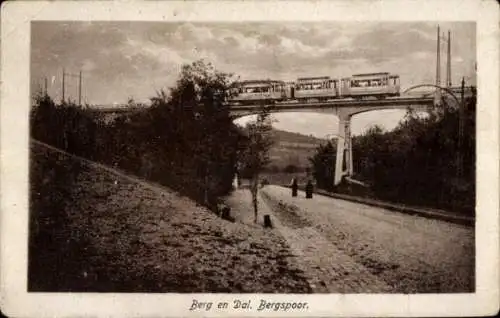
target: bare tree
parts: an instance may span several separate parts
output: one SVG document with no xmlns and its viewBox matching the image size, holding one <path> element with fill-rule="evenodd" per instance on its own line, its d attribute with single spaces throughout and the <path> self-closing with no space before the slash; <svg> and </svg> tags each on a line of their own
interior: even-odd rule
<svg viewBox="0 0 500 318">
<path fill-rule="evenodd" d="M 272 126 L 268 111 L 263 106 L 255 121 L 249 122 L 246 126 L 247 138 L 247 146 L 243 153 L 242 163 L 247 174 L 250 178 L 250 189 L 252 197 L 252 203 L 254 211 L 254 221 L 256 224 L 258 217 L 258 200 L 259 178 L 260 174 L 264 168 L 269 162 L 269 151 L 273 143 L 271 135 Z"/>
</svg>

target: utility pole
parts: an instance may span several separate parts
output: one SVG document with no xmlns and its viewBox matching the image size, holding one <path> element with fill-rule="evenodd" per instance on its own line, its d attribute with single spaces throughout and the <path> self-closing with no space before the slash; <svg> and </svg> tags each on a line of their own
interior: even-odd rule
<svg viewBox="0 0 500 318">
<path fill-rule="evenodd" d="M 447 86 L 449 89 L 452 85 L 451 78 L 451 33 L 448 29 L 447 51 Z"/>
<path fill-rule="evenodd" d="M 438 24 L 437 31 L 437 50 L 436 69 L 436 86 L 440 86 L 440 28 Z"/>
<path fill-rule="evenodd" d="M 82 82 L 82 71 L 80 70 L 79 74 L 66 73 L 64 67 L 63 69 L 62 87 L 62 91 L 63 101 L 65 101 L 65 80 L 66 76 L 73 77 L 77 77 L 79 78 L 78 91 L 78 96 L 79 94 L 78 101 L 80 106 L 81 104 L 82 92 L 81 88 Z"/>
<path fill-rule="evenodd" d="M 62 82 L 62 100 L 64 103 L 65 99 L 65 70 L 63 67 Z"/>
<path fill-rule="evenodd" d="M 78 93 L 79 91 L 79 96 L 78 103 L 80 107 L 81 105 L 81 99 L 82 93 L 81 95 L 82 89 L 81 91 L 82 79 L 82 72 L 80 69 L 79 76 L 79 86 Z"/>
<path fill-rule="evenodd" d="M 465 105 L 464 96 L 465 84 L 465 80 L 462 76 L 461 87 L 461 98 L 459 108 L 459 122 L 458 143 L 458 147 L 457 170 L 457 178 L 461 178 L 463 171 L 463 142 L 464 120 L 464 111 Z"/>
<path fill-rule="evenodd" d="M 44 95 L 47 96 L 48 94 L 48 80 L 46 76 L 44 79 Z"/>
<path fill-rule="evenodd" d="M 436 86 L 440 87 L 440 67 L 441 69 L 440 62 L 440 28 L 438 24 L 437 29 L 437 50 L 436 55 L 437 53 L 436 60 Z M 436 89 L 435 96 L 435 104 L 438 105 L 441 103 L 441 93 L 440 89 Z"/>
</svg>

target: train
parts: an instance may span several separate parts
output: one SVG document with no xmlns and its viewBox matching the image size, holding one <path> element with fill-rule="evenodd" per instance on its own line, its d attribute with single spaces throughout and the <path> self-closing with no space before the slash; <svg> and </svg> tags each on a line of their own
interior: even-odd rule
<svg viewBox="0 0 500 318">
<path fill-rule="evenodd" d="M 306 77 L 300 78 L 293 82 L 288 82 L 276 80 L 248 80 L 235 83 L 229 102 L 236 105 L 267 104 L 294 102 L 299 102 L 303 103 L 312 102 L 323 102 L 338 99 L 383 99 L 389 97 L 393 97 L 400 96 L 400 82 L 399 75 L 391 74 L 387 72 L 356 74 L 349 77 L 338 79 L 331 78 L 330 76 Z"/>
</svg>

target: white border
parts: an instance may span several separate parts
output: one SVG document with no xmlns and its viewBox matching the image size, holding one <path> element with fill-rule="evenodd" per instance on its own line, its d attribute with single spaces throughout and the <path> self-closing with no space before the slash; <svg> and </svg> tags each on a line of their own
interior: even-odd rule
<svg viewBox="0 0 500 318">
<path fill-rule="evenodd" d="M 11 316 L 164 316 L 303 316 L 469 316 L 495 314 L 499 305 L 499 286 L 498 263 L 499 258 L 498 229 L 499 123 L 498 119 L 499 105 L 499 56 L 498 7 L 494 1 L 338 1 L 222 2 L 137 2 L 129 1 L 107 2 L 55 2 L 15 1 L 2 4 L 1 29 L 1 125 L 0 129 L 1 163 L 0 193 L 1 197 L 1 303 L 4 314 Z M 358 295 L 276 295 L 242 294 L 240 298 L 292 301 L 308 301 L 311 310 L 302 312 L 228 312 L 224 314 L 215 310 L 195 314 L 188 311 L 193 295 L 165 294 L 118 294 L 26 293 L 27 275 L 28 147 L 28 136 L 30 44 L 30 24 L 32 20 L 95 20 L 216 21 L 366 21 L 477 21 L 478 78 L 477 169 L 476 294 Z M 198 296 L 206 301 L 233 300 L 237 295 L 202 294 Z"/>
</svg>

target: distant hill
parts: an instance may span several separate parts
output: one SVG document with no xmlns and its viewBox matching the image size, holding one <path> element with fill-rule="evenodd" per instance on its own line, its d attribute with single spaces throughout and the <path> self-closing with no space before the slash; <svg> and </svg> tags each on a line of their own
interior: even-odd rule
<svg viewBox="0 0 500 318">
<path fill-rule="evenodd" d="M 309 136 L 298 133 L 291 132 L 275 129 L 273 129 L 272 133 L 273 137 L 276 141 L 289 143 L 310 144 L 314 144 L 316 145 L 326 141 L 323 139 L 317 138 L 311 135 Z"/>
<path fill-rule="evenodd" d="M 312 156 L 315 152 L 315 149 L 321 144 L 326 142 L 327 140 L 296 133 L 273 129 L 272 134 L 272 138 L 274 139 L 275 143 L 270 151 L 271 161 L 267 168 L 272 171 L 284 171 L 287 166 L 294 166 L 302 170 L 309 166 L 309 162 L 308 158 Z"/>
</svg>

